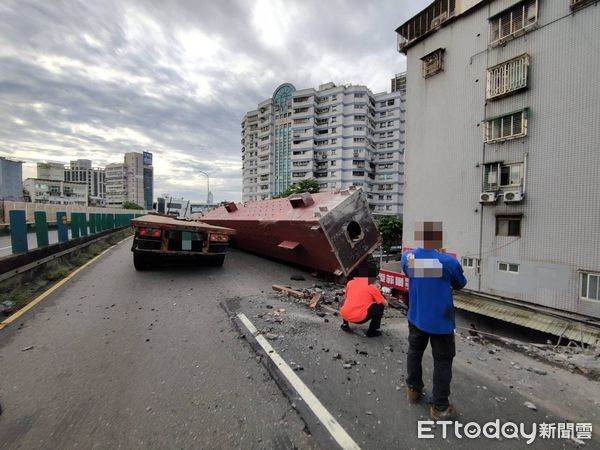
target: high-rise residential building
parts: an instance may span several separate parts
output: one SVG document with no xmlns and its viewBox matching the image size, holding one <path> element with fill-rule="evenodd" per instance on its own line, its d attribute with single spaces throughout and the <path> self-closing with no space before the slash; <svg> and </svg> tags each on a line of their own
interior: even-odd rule
<svg viewBox="0 0 600 450">
<path fill-rule="evenodd" d="M 109 207 L 121 207 L 126 200 L 127 202 L 127 180 L 126 175 L 127 171 L 124 163 L 110 163 L 105 168 L 105 179 L 106 205 Z"/>
<path fill-rule="evenodd" d="M 153 199 L 153 176 L 152 153 L 146 152 L 141 153 L 135 152 L 129 152 L 124 154 L 124 162 L 110 164 L 106 166 L 105 185 L 106 183 L 106 202 L 108 206 L 119 207 L 126 201 L 132 202 L 146 209 L 152 209 Z"/>
<path fill-rule="evenodd" d="M 407 55 L 407 141 L 404 216 L 404 245 L 413 246 L 414 221 L 429 220 L 443 221 L 445 248 L 460 255 L 470 289 L 487 294 L 489 298 L 506 299 L 600 318 L 600 154 L 598 150 L 598 126 L 600 119 L 600 78 L 598 74 L 600 31 L 600 9 L 595 1 L 577 0 L 491 0 L 437 0 L 397 29 L 399 49 Z"/>
<path fill-rule="evenodd" d="M 70 165 L 65 168 L 64 175 L 64 180 L 68 182 L 85 182 L 88 186 L 88 200 L 90 206 L 105 206 L 106 202 L 105 193 L 105 169 L 92 166 L 92 161 L 85 159 L 79 159 L 70 162 Z"/>
<path fill-rule="evenodd" d="M 391 79 L 391 92 L 394 92 L 399 91 L 404 94 L 406 93 L 406 74 L 404 71 L 403 73 L 399 73 L 394 76 L 395 77 Z"/>
<path fill-rule="evenodd" d="M 39 179 L 60 181 L 64 181 L 65 175 L 65 164 L 58 162 L 37 162 L 37 178 Z"/>
<path fill-rule="evenodd" d="M 402 211 L 405 94 L 402 90 L 373 94 L 366 86 L 358 85 L 337 86 L 333 83 L 327 83 L 315 88 L 296 90 L 293 85 L 286 83 L 278 87 L 271 98 L 261 102 L 256 109 L 245 114 L 242 125 L 243 201 L 256 201 L 281 194 L 288 186 L 299 181 L 313 178 L 318 181 L 321 190 L 335 190 L 354 186 L 363 188 L 374 213 L 388 215 L 401 215 Z M 401 74 L 395 78 L 403 79 Z"/>
<path fill-rule="evenodd" d="M 143 179 L 144 201 L 142 205 L 146 210 L 151 210 L 153 205 L 153 157 L 152 153 L 148 152 L 143 152 Z"/>
<path fill-rule="evenodd" d="M 0 157 L 0 200 L 20 201 L 23 199 L 22 166 L 22 162 Z"/>
</svg>

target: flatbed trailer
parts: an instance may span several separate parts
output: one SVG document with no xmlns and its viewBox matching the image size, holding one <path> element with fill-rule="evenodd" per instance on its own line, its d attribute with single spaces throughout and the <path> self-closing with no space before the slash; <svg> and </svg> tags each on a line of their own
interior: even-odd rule
<svg viewBox="0 0 600 450">
<path fill-rule="evenodd" d="M 220 267 L 223 264 L 231 236 L 235 234 L 235 230 L 205 223 L 197 220 L 184 220 L 160 214 L 150 214 L 130 220 L 135 232 L 132 248 L 134 266 L 136 270 L 144 270 L 155 264 L 171 261 L 194 261 Z"/>
</svg>

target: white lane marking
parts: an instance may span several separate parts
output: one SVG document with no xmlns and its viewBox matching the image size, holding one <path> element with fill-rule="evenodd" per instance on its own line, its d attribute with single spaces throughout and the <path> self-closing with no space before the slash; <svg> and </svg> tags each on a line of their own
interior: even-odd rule
<svg viewBox="0 0 600 450">
<path fill-rule="evenodd" d="M 259 344 L 284 376 L 296 391 L 342 449 L 347 449 L 360 450 L 359 446 L 341 426 L 317 398 L 296 374 L 280 355 L 276 352 L 267 340 L 258 331 L 245 314 L 241 313 L 236 316 L 255 337 Z"/>
</svg>

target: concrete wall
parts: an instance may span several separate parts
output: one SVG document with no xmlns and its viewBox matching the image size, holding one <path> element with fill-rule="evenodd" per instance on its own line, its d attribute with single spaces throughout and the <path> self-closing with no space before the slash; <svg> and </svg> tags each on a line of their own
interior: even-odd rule
<svg viewBox="0 0 600 450">
<path fill-rule="evenodd" d="M 66 212 L 69 221 L 72 212 L 81 213 L 85 213 L 89 218 L 89 213 L 120 214 L 146 214 L 145 210 L 134 210 L 115 208 L 91 207 L 60 205 L 43 204 L 24 202 L 19 202 L 5 201 L 0 204 L 0 224 L 8 224 L 9 220 L 9 211 L 14 210 L 22 210 L 26 211 L 26 220 L 29 224 L 34 222 L 34 211 L 45 211 L 48 222 L 53 223 L 56 219 L 56 212 Z"/>
<path fill-rule="evenodd" d="M 538 24 L 533 30 L 500 46 L 488 47 L 489 17 L 516 3 L 510 0 L 498 0 L 461 17 L 408 50 L 407 133 L 404 245 L 413 246 L 413 221 L 428 219 L 443 220 L 446 248 L 463 256 L 481 257 L 481 271 L 465 268 L 471 289 L 589 315 L 600 318 L 600 301 L 579 299 L 580 270 L 600 271 L 600 161 L 598 131 L 600 120 L 600 60 L 596 43 L 600 41 L 600 8 L 594 5 L 571 14 L 568 0 L 539 1 Z M 526 198 L 521 204 L 479 205 L 479 195 L 482 190 L 482 163 L 501 160 L 507 163 L 523 161 L 528 153 Z M 485 102 L 486 68 L 523 54 L 530 54 L 528 89 L 499 100 Z M 501 144 L 483 144 L 483 119 L 526 107 L 530 109 L 528 136 Z M 504 212 L 523 213 L 521 238 L 495 236 L 495 215 Z M 427 79 L 422 78 L 420 58 L 439 48 L 445 48 L 444 71 Z M 499 272 L 498 260 L 520 264 L 519 274 Z"/>
</svg>

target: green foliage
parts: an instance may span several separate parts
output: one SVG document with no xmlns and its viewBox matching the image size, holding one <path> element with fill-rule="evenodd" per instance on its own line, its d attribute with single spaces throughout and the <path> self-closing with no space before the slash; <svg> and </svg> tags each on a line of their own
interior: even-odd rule
<svg viewBox="0 0 600 450">
<path fill-rule="evenodd" d="M 123 209 L 140 210 L 144 209 L 143 208 L 143 207 L 133 202 L 129 201 L 125 201 L 122 206 Z"/>
<path fill-rule="evenodd" d="M 401 245 L 402 241 L 402 221 L 394 216 L 383 216 L 377 220 L 377 227 L 382 236 L 383 242 L 382 246 L 385 251 L 389 251 L 391 246 Z"/>
<path fill-rule="evenodd" d="M 279 196 L 273 198 L 283 198 L 295 194 L 307 192 L 312 193 L 319 193 L 319 183 L 314 179 L 306 179 L 308 180 L 303 180 L 296 184 L 291 185 L 286 188 Z"/>
<path fill-rule="evenodd" d="M 50 269 L 45 272 L 44 271 L 43 278 L 49 281 L 56 281 L 65 277 L 69 274 L 69 270 L 67 267 L 63 266 L 59 266 Z"/>
</svg>

